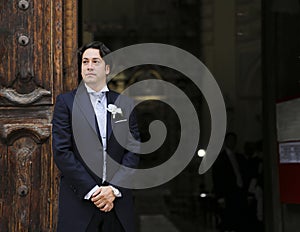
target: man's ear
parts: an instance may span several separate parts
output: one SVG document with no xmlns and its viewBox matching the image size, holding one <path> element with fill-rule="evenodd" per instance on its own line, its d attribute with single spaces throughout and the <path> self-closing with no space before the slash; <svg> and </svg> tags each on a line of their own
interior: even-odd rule
<svg viewBox="0 0 300 232">
<path fill-rule="evenodd" d="M 105 68 L 105 72 L 107 76 L 110 72 L 110 65 L 106 65 Z"/>
</svg>

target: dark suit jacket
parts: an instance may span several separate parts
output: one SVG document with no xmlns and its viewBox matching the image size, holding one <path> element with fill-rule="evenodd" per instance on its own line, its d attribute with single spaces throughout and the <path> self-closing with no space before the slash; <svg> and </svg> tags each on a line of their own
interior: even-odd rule
<svg viewBox="0 0 300 232">
<path fill-rule="evenodd" d="M 83 198 L 95 185 L 103 185 L 100 173 L 102 173 L 102 152 L 101 147 L 90 148 L 98 142 L 101 146 L 94 111 L 87 92 L 84 85 L 80 85 L 77 90 L 57 96 L 52 122 L 53 124 L 53 154 L 55 162 L 61 173 L 59 200 L 58 231 L 63 232 L 81 232 L 85 230 L 95 211 L 100 210 L 90 201 Z M 114 134 L 126 132 L 123 122 L 117 123 L 111 122 L 111 113 L 107 112 L 107 152 L 116 162 L 128 167 L 137 167 L 139 159 L 137 155 L 129 151 L 119 144 Z M 125 142 L 134 144 L 139 138 L 139 134 L 135 115 L 130 113 L 133 107 L 133 102 L 128 97 L 120 95 L 110 90 L 107 94 L 107 103 L 115 104 L 122 109 L 124 118 L 129 124 L 130 131 L 121 136 Z M 130 232 L 134 231 L 134 215 L 133 202 L 131 190 L 116 186 L 122 192 L 122 197 L 114 199 L 114 208 L 117 215 L 126 232 Z M 108 182 L 116 176 L 121 179 L 124 174 L 118 176 L 118 169 L 108 172 L 107 180 Z M 99 173 L 95 172 L 89 160 L 92 161 L 97 158 L 98 159 L 95 163 L 99 169 Z M 92 154 L 92 158 L 85 159 L 87 154 L 81 154 L 86 152 L 85 149 Z M 78 143 L 82 146 L 86 145 L 86 148 L 79 148 Z M 133 136 L 136 140 L 129 136 L 130 132 Z M 118 99 L 118 105 L 114 102 Z M 111 168 L 108 165 L 107 169 Z M 112 133 L 112 126 L 114 128 Z"/>
</svg>

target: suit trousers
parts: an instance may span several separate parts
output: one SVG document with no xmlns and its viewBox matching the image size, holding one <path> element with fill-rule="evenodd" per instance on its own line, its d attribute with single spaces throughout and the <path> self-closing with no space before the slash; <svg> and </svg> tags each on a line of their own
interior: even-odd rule
<svg viewBox="0 0 300 232">
<path fill-rule="evenodd" d="M 99 210 L 96 210 L 87 228 L 86 232 L 125 232 L 116 214 L 114 209 L 113 209 L 109 212 L 103 212 Z"/>
</svg>

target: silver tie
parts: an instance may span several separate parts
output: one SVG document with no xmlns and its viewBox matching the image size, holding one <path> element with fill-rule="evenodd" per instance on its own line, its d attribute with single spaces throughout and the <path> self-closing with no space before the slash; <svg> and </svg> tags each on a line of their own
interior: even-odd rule
<svg viewBox="0 0 300 232">
<path fill-rule="evenodd" d="M 96 105 L 96 114 L 99 127 L 100 133 L 102 140 L 106 137 L 106 122 L 105 118 L 106 114 L 106 108 L 104 104 L 104 99 L 105 93 L 103 92 L 101 92 L 98 97 Z"/>
<path fill-rule="evenodd" d="M 106 108 L 104 99 L 105 95 L 105 92 L 101 92 L 98 96 L 97 102 L 96 105 L 96 115 L 99 128 L 100 135 L 102 140 L 103 150 L 103 178 L 102 176 L 103 182 L 106 180 L 106 145 L 107 147 L 106 140 Z"/>
</svg>

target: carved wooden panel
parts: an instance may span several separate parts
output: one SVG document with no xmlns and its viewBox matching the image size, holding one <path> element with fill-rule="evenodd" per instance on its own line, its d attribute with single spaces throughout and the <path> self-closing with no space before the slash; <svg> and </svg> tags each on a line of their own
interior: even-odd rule
<svg viewBox="0 0 300 232">
<path fill-rule="evenodd" d="M 0 62 L 1 87 L 0 88 L 0 104 L 4 105 L 19 104 L 23 105 L 32 104 L 47 104 L 52 103 L 51 95 L 52 91 L 52 83 L 53 75 L 51 67 L 52 66 L 51 37 L 48 35 L 51 35 L 51 1 L 23 1 L 28 3 L 28 8 L 20 6 L 17 1 L 5 1 L 2 5 L 0 26 L 4 31 L 2 42 L 5 49 Z"/>
<path fill-rule="evenodd" d="M 1 231 L 49 231 L 54 226 L 48 222 L 53 222 L 53 216 L 50 212 L 51 204 L 56 198 L 52 191 L 53 187 L 51 183 L 55 177 L 52 172 L 53 168 L 51 157 L 49 154 L 50 148 L 50 138 L 51 124 L 21 124 L 13 122 L 13 123 L 2 124 L 1 129 L 1 138 L 4 144 L 1 144 L 1 157 L 0 161 L 1 179 L 0 198 L 2 201 L 2 212 L 0 225 Z"/>
<path fill-rule="evenodd" d="M 51 122 L 54 102 L 57 95 L 62 92 L 74 88 L 77 84 L 77 1 L 73 0 L 17 0 L 15 1 L 0 1 L 0 8 L 0 231 L 56 231 L 58 202 L 58 172 L 54 164 L 51 153 Z"/>
</svg>

